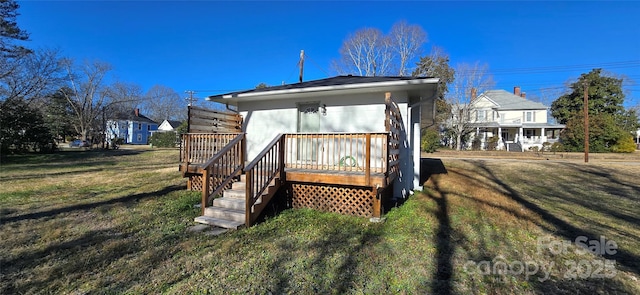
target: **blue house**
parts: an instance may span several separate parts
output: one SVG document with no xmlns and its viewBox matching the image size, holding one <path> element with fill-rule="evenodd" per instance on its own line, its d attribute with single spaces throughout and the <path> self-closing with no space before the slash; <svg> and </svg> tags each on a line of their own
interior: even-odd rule
<svg viewBox="0 0 640 295">
<path fill-rule="evenodd" d="M 106 135 L 107 143 L 114 139 L 118 138 L 122 139 L 125 144 L 148 144 L 152 132 L 158 130 L 158 124 L 144 115 L 141 115 L 138 108 L 137 108 L 131 112 L 117 115 L 116 117 L 107 121 Z"/>
</svg>

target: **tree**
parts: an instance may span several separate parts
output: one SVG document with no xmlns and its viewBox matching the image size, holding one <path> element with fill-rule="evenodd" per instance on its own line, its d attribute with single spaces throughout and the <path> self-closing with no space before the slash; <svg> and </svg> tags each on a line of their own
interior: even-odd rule
<svg viewBox="0 0 640 295">
<path fill-rule="evenodd" d="M 146 102 L 146 108 L 149 113 L 149 117 L 153 120 L 159 123 L 166 119 L 167 120 L 176 120 L 183 121 L 186 117 L 186 107 L 184 101 L 176 91 L 169 87 L 161 85 L 155 85 L 149 89 L 145 96 Z"/>
<path fill-rule="evenodd" d="M 52 134 L 43 119 L 41 112 L 20 98 L 10 98 L 0 102 L 0 154 L 4 155 L 8 153 L 20 153 L 32 151 L 39 152 L 48 152 L 53 150 L 55 146 Z"/>
<path fill-rule="evenodd" d="M 389 36 L 391 40 L 392 48 L 397 53 L 398 75 L 401 76 L 406 76 L 410 71 L 408 68 L 409 62 L 419 54 L 423 45 L 427 40 L 427 33 L 418 25 L 410 25 L 404 20 L 394 24 L 391 29 Z"/>
<path fill-rule="evenodd" d="M 442 48 L 433 46 L 429 55 L 421 58 L 412 74 L 414 76 L 419 76 L 436 77 L 440 79 L 438 86 L 438 98 L 435 102 L 436 112 L 435 117 L 431 123 L 428 114 L 431 112 L 430 105 L 424 104 L 421 107 L 421 115 L 423 116 L 421 120 L 421 129 L 430 127 L 434 128 L 440 125 L 450 117 L 451 112 L 451 108 L 444 99 L 448 91 L 448 87 L 454 80 L 455 70 L 449 66 L 449 56 Z"/>
<path fill-rule="evenodd" d="M 416 68 L 411 75 L 416 76 L 437 77 L 440 81 L 438 87 L 439 98 L 444 99 L 448 91 L 448 86 L 454 81 L 455 75 L 455 70 L 449 66 L 450 59 L 448 54 L 441 47 L 433 46 L 429 55 L 420 58 Z"/>
<path fill-rule="evenodd" d="M 45 103 L 43 107 L 43 119 L 51 131 L 52 135 L 56 138 L 60 139 L 64 139 L 68 136 L 75 134 L 72 122 L 73 118 L 73 111 L 71 108 L 62 91 L 59 90 L 45 98 Z"/>
<path fill-rule="evenodd" d="M 113 118 L 118 115 L 132 112 L 136 108 L 140 107 L 144 103 L 146 98 L 142 93 L 142 88 L 139 84 L 117 81 L 105 88 L 107 92 L 107 98 L 104 109 L 106 118 Z"/>
<path fill-rule="evenodd" d="M 552 116 L 557 119 L 559 123 L 564 124 L 577 113 L 583 110 L 584 90 L 585 83 L 587 83 L 589 100 L 589 114 L 594 115 L 599 113 L 618 114 L 624 111 L 623 103 L 625 96 L 622 87 L 623 79 L 620 79 L 602 74 L 602 69 L 594 69 L 586 74 L 582 74 L 576 82 L 570 84 L 570 93 L 561 96 L 554 101 L 551 106 Z"/>
<path fill-rule="evenodd" d="M 620 150 L 619 145 L 624 142 L 624 139 L 632 137 L 630 133 L 624 130 L 619 125 L 614 115 L 606 113 L 599 113 L 589 116 L 589 148 L 591 152 L 611 152 Z M 565 150 L 569 151 L 580 152 L 584 151 L 584 141 L 585 137 L 584 128 L 584 111 L 579 111 L 571 118 L 567 120 L 566 128 L 562 134 L 561 139 Z"/>
<path fill-rule="evenodd" d="M 101 61 L 86 62 L 77 67 L 71 59 L 64 59 L 63 64 L 67 72 L 68 80 L 70 87 L 61 88 L 61 93 L 69 103 L 74 113 L 74 127 L 83 140 L 86 140 L 91 130 L 99 123 L 98 119 L 102 113 L 109 93 L 103 84 L 104 78 L 111 69 L 110 65 Z"/>
<path fill-rule="evenodd" d="M 606 152 L 622 150 L 618 147 L 633 132 L 639 127 L 637 114 L 634 109 L 626 110 L 623 105 L 625 97 L 622 87 L 623 79 L 603 74 L 601 69 L 594 69 L 588 73 L 581 75 L 576 82 L 570 84 L 570 93 L 562 95 L 551 104 L 551 113 L 561 124 L 566 124 L 566 128 L 561 137 L 565 149 L 572 151 L 584 151 L 584 89 L 586 84 L 589 102 L 588 108 L 589 116 L 589 142 L 590 150 L 594 152 Z"/>
<path fill-rule="evenodd" d="M 339 61 L 334 61 L 334 68 L 341 74 L 353 74 L 361 76 L 383 76 L 395 74 L 402 76 L 406 75 L 412 71 L 407 67 L 419 53 L 423 45 L 426 41 L 426 33 L 419 25 L 409 25 L 404 20 L 393 25 L 390 33 L 386 35 L 380 30 L 376 28 L 366 28 L 360 29 L 349 35 L 344 41 L 340 49 L 340 53 L 341 57 Z"/>
<path fill-rule="evenodd" d="M 456 150 L 461 150 L 463 145 L 463 138 L 472 130 L 471 121 L 471 115 L 473 108 L 473 103 L 476 95 L 487 90 L 495 84 L 492 77 L 488 72 L 488 65 L 477 62 L 473 64 L 458 64 L 455 69 L 454 80 L 445 98 L 451 109 L 451 116 L 446 125 L 449 133 L 455 138 Z"/>
<path fill-rule="evenodd" d="M 40 99 L 49 94 L 54 92 L 63 82 L 59 54 L 57 50 L 51 49 L 41 49 L 20 58 L 11 61 L 11 66 L 12 70 L 0 78 L 0 97 L 7 98 L 19 98 L 27 100 L 29 102 Z"/>
<path fill-rule="evenodd" d="M 30 35 L 25 31 L 19 28 L 17 24 L 16 19 L 19 14 L 17 11 L 19 6 L 15 0 L 2 0 L 0 3 L 0 15 L 2 18 L 0 21 L 0 49 L 4 57 L 10 56 L 14 56 L 25 52 L 26 48 L 12 44 L 12 40 L 27 41 Z"/>
</svg>

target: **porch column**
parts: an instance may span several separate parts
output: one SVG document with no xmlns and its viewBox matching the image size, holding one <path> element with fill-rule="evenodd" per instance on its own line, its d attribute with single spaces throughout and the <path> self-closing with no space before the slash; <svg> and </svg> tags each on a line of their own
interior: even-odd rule
<svg viewBox="0 0 640 295">
<path fill-rule="evenodd" d="M 502 131 L 501 127 L 498 127 L 498 132 L 497 130 L 498 136 L 497 134 L 498 138 L 498 143 L 496 149 L 502 149 L 503 146 Z"/>
<path fill-rule="evenodd" d="M 420 144 L 421 140 L 420 135 L 420 109 L 421 109 L 420 105 L 416 105 L 418 106 L 410 107 L 408 111 L 410 119 L 409 120 L 411 136 L 410 142 L 413 153 L 413 178 L 410 189 L 413 190 L 422 190 L 422 185 L 420 182 L 420 171 L 421 153 Z"/>
<path fill-rule="evenodd" d="M 522 142 L 523 134 L 523 129 L 521 126 L 519 129 L 518 137 L 518 141 L 521 142 Z"/>
<path fill-rule="evenodd" d="M 546 137 L 545 128 L 543 128 L 545 127 L 541 128 L 541 137 L 540 135 L 541 143 L 542 143 L 547 141 Z"/>
</svg>

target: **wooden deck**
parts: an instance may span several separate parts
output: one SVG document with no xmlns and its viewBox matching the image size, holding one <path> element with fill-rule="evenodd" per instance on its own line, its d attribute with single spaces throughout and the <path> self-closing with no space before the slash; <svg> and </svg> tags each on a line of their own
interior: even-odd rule
<svg viewBox="0 0 640 295">
<path fill-rule="evenodd" d="M 339 185 L 364 186 L 375 186 L 384 187 L 388 186 L 386 174 L 382 173 L 372 173 L 368 176 L 364 171 L 350 171 L 328 170 L 323 170 L 287 168 L 285 171 L 285 177 L 286 181 L 297 182 L 315 183 Z"/>
<path fill-rule="evenodd" d="M 202 191 L 201 206 L 204 214 L 207 207 L 220 207 L 212 202 L 216 195 L 236 193 L 241 190 L 243 194 L 245 226 L 251 226 L 281 185 L 287 185 L 286 193 L 290 195 L 294 209 L 306 207 L 352 215 L 380 217 L 382 210 L 382 196 L 391 193 L 392 183 L 399 173 L 401 138 L 404 126 L 399 108 L 391 99 L 391 93 L 385 93 L 385 132 L 285 133 L 277 136 L 256 156 L 248 163 L 246 156 L 246 134 L 240 132 L 242 119 L 233 114 L 218 114 L 213 111 L 190 108 L 189 133 L 182 136 L 179 170 L 188 178 L 188 188 Z M 239 178 L 244 185 L 242 189 L 233 186 Z"/>
</svg>

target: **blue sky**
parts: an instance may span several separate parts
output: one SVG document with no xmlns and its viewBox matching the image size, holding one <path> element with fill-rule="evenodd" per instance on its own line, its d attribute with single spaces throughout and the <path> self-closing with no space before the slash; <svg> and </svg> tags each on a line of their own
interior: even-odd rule
<svg viewBox="0 0 640 295">
<path fill-rule="evenodd" d="M 155 84 L 169 86 L 185 97 L 185 90 L 196 90 L 199 97 L 252 88 L 262 82 L 272 85 L 297 82 L 297 63 L 301 49 L 306 51 L 305 80 L 319 79 L 335 75 L 330 66 L 332 60 L 339 58 L 339 48 L 348 34 L 365 27 L 374 27 L 387 32 L 395 22 L 402 20 L 422 26 L 429 35 L 424 54 L 434 45 L 442 47 L 450 54 L 452 64 L 478 61 L 488 64 L 497 83 L 496 88 L 510 90 L 517 84 L 528 94 L 552 100 L 568 80 L 597 67 L 631 78 L 627 85 L 627 106 L 640 104 L 640 2 L 531 2 L 509 1 L 494 2 L 368 1 L 239 1 L 233 2 L 211 1 L 174 2 L 168 1 L 20 1 L 18 24 L 30 33 L 29 47 L 58 47 L 64 55 L 79 60 L 101 60 L 112 64 L 114 79 L 140 84 L 145 91 Z"/>
</svg>

